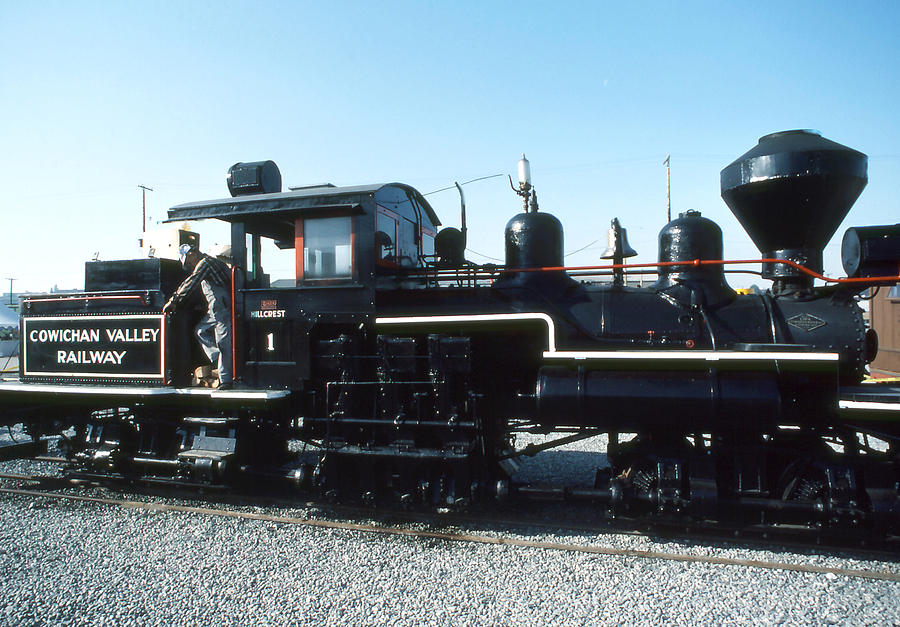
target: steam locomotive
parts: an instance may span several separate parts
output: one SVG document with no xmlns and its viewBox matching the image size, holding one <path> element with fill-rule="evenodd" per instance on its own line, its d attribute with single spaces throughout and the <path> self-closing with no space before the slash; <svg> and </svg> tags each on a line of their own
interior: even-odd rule
<svg viewBox="0 0 900 627">
<path fill-rule="evenodd" d="M 751 520 L 900 531 L 900 387 L 861 383 L 878 346 L 857 301 L 872 287 L 900 283 L 900 224 L 849 229 L 841 253 L 848 277 L 815 285 L 823 270 L 822 250 L 867 183 L 867 156 L 807 130 L 770 134 L 720 172 L 722 196 L 762 253 L 762 276 L 773 283 L 766 293 L 738 293 L 726 283 L 721 229 L 693 210 L 672 219 L 660 232 L 656 282 L 646 286 L 630 284 L 626 233 L 614 220 L 607 266 L 564 268 L 563 229 L 557 217 L 539 210 L 524 161 L 517 191 L 525 209 L 506 224 L 504 265 L 479 265 L 466 260 L 464 229 L 444 228 L 426 198 L 404 184 L 281 189 L 281 175 L 273 162 L 238 163 L 228 171 L 229 198 L 173 206 L 168 222 L 219 219 L 231 228 L 233 367 L 239 387 L 227 391 L 191 385 L 191 374 L 199 361 L 190 312 L 165 313 L 162 306 L 184 276 L 179 262 L 161 257 L 86 264 L 85 293 L 30 295 L 21 299 L 20 377 L 0 384 L 0 424 L 24 423 L 32 435 L 66 432 L 68 470 L 73 476 L 200 486 L 239 485 L 256 489 L 284 483 L 330 496 L 445 505 L 540 491 L 512 480 L 516 458 L 601 434 L 608 436 L 607 456 L 588 486 L 565 493 L 594 499 L 602 510 L 714 520 L 747 514 Z M 294 252 L 296 273 L 287 286 L 269 279 L 261 259 L 264 242 Z M 516 449 L 514 436 L 523 433 L 549 434 L 545 443 Z M 294 442 L 310 447 L 301 457 Z"/>
</svg>

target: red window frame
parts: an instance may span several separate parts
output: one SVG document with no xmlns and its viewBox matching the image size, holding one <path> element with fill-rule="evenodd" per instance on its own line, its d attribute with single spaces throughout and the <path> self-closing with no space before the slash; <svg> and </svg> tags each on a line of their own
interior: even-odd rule
<svg viewBox="0 0 900 627">
<path fill-rule="evenodd" d="M 350 244 L 351 248 L 350 269 L 350 277 L 316 278 L 305 278 L 304 273 L 304 246 L 305 220 L 310 219 L 314 220 L 323 218 L 296 218 L 295 223 L 295 233 L 294 242 L 295 250 L 296 272 L 295 284 L 315 284 L 319 285 L 351 281 L 356 281 L 358 276 L 357 263 L 356 237 L 357 221 L 355 216 L 343 213 L 326 217 L 348 217 L 350 221 Z"/>
</svg>

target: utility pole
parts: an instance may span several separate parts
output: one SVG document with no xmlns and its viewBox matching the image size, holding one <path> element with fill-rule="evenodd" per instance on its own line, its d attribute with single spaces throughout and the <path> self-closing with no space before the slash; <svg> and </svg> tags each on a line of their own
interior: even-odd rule
<svg viewBox="0 0 900 627">
<path fill-rule="evenodd" d="M 671 208 L 670 185 L 670 154 L 668 154 L 663 163 L 666 167 L 667 198 L 667 222 L 671 222 Z"/>
<path fill-rule="evenodd" d="M 9 303 L 10 307 L 11 306 L 13 305 L 13 283 L 15 279 L 16 278 L 8 277 L 7 278 L 10 282 Z"/>
<path fill-rule="evenodd" d="M 143 245 L 143 235 L 146 230 L 146 191 L 153 191 L 153 189 L 141 184 L 137 186 L 142 189 L 142 226 L 140 242 L 141 246 Z"/>
</svg>

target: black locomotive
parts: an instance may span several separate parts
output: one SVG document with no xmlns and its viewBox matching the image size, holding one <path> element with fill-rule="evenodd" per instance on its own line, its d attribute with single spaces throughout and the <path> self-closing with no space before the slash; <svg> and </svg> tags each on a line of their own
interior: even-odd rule
<svg viewBox="0 0 900 627">
<path fill-rule="evenodd" d="M 844 238 L 844 265 L 851 276 L 817 287 L 824 247 L 866 184 L 866 156 L 806 130 L 770 134 L 721 172 L 722 195 L 762 253 L 762 276 L 774 282 L 766 293 L 739 294 L 726 283 L 721 230 L 697 212 L 687 211 L 661 229 L 656 282 L 638 287 L 625 280 L 627 244 L 615 222 L 610 267 L 564 268 L 562 225 L 551 214 L 539 211 L 528 179 L 519 183 L 526 210 L 507 223 L 505 265 L 477 265 L 464 260 L 465 231 L 444 228 L 422 194 L 403 184 L 281 190 L 280 175 L 272 162 L 237 164 L 229 171 L 230 198 L 170 208 L 169 222 L 215 218 L 231 224 L 233 364 L 239 387 L 228 392 L 189 385 L 197 359 L 188 314 L 163 314 L 162 305 L 183 277 L 177 261 L 154 259 L 86 263 L 86 292 L 24 297 L 21 302 L 21 376 L 0 386 L 0 421 L 25 424 L 34 436 L 68 430 L 69 471 L 77 476 L 201 485 L 272 485 L 287 481 L 331 496 L 456 505 L 536 488 L 509 482 L 515 457 L 578 439 L 608 434 L 608 465 L 598 468 L 591 487 L 573 491 L 615 511 L 716 520 L 750 511 L 753 520 L 900 530 L 900 387 L 861 383 L 878 345 L 857 301 L 867 289 L 900 281 L 900 225 L 851 229 Z M 287 287 L 270 281 L 260 256 L 265 239 L 295 252 L 296 274 Z M 526 432 L 559 435 L 543 445 L 516 450 L 514 435 Z M 314 459 L 296 454 L 296 440 L 313 448 Z"/>
</svg>

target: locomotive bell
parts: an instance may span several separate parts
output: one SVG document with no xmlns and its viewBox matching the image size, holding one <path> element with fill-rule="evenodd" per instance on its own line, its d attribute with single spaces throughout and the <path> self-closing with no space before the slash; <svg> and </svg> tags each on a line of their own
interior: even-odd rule
<svg viewBox="0 0 900 627">
<path fill-rule="evenodd" d="M 865 154 L 824 138 L 815 130 L 790 130 L 763 136 L 757 145 L 721 171 L 721 196 L 765 258 L 790 260 L 821 274 L 823 268 L 822 251 L 867 183 L 867 158 Z M 812 287 L 814 279 L 795 267 L 779 263 L 764 263 L 762 277 L 775 280 L 774 291 L 781 292 Z"/>
<path fill-rule="evenodd" d="M 608 246 L 604 253 L 599 257 L 602 259 L 615 259 L 617 250 L 620 252 L 622 259 L 637 256 L 638 253 L 629 245 L 627 238 L 627 229 L 620 226 L 617 217 L 611 223 L 608 233 Z"/>
</svg>

